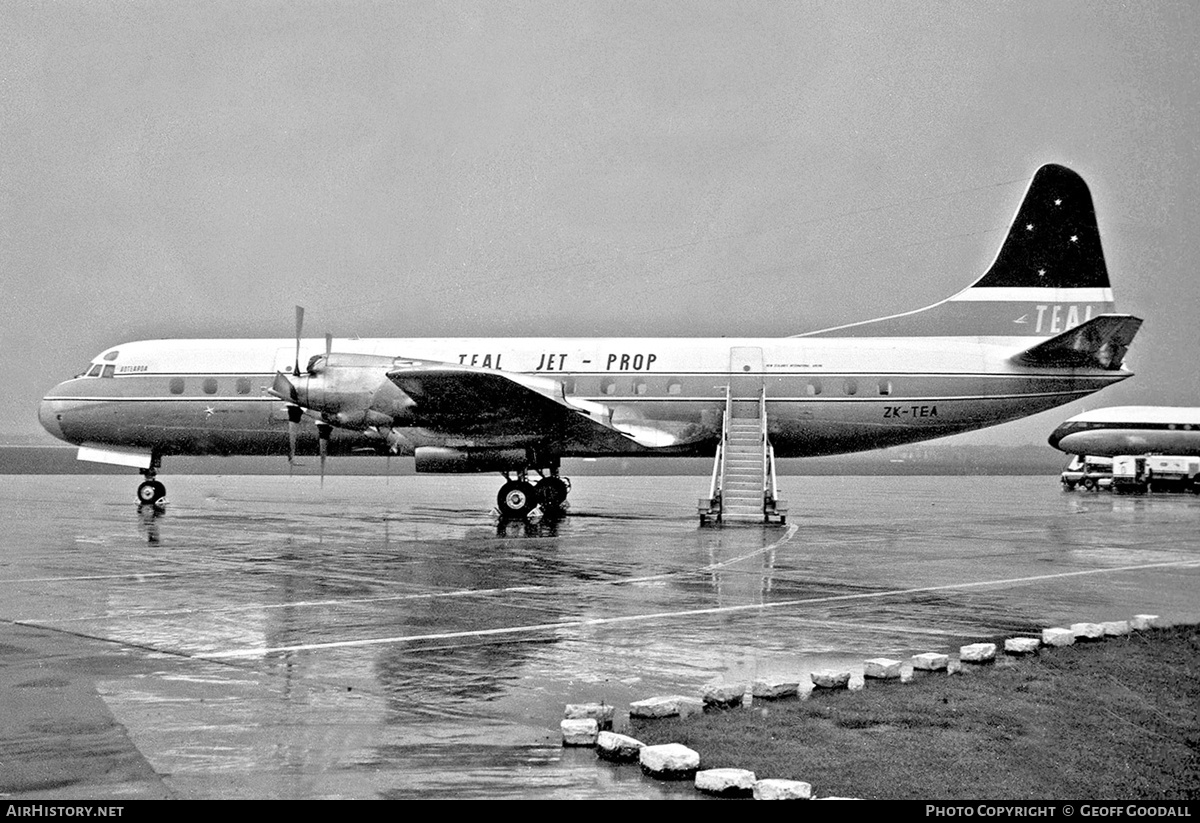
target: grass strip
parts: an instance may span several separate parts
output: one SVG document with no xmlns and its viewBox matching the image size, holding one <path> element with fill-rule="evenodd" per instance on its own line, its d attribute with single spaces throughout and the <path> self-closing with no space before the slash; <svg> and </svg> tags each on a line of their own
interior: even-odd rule
<svg viewBox="0 0 1200 823">
<path fill-rule="evenodd" d="M 989 666 L 967 666 L 961 674 L 924 674 L 908 684 L 871 682 L 862 691 L 822 692 L 806 700 L 757 702 L 752 707 L 707 712 L 702 717 L 631 721 L 631 734 L 647 744 L 678 742 L 700 752 L 702 768 L 732 767 L 753 770 L 758 778 L 791 778 L 812 784 L 815 795 L 872 799 L 1053 800 L 1057 799 L 1182 800 L 1200 798 L 1200 634 L 1197 626 L 1179 626 L 1060 648 L 1046 648 L 1027 658 L 1004 658 Z"/>
</svg>

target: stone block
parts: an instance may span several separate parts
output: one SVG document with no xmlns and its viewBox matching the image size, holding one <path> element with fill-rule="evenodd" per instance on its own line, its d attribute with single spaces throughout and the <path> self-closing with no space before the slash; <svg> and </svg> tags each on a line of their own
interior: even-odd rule
<svg viewBox="0 0 1200 823">
<path fill-rule="evenodd" d="M 700 765 L 699 753 L 681 744 L 671 743 L 658 745 L 641 747 L 639 754 L 639 763 L 644 773 L 659 779 L 672 780 L 693 779 Z"/>
<path fill-rule="evenodd" d="M 1059 647 L 1073 645 L 1075 641 L 1075 634 L 1069 629 L 1058 627 L 1051 628 L 1043 629 L 1041 638 L 1043 645 Z"/>
<path fill-rule="evenodd" d="M 810 677 L 815 689 L 847 689 L 852 674 L 848 671 L 826 670 L 810 673 Z"/>
<path fill-rule="evenodd" d="M 719 768 L 700 771 L 696 771 L 695 782 L 696 789 L 705 793 L 728 797 L 747 797 L 752 796 L 756 777 L 752 771 L 734 768 Z"/>
<path fill-rule="evenodd" d="M 875 658 L 864 661 L 864 679 L 899 680 L 901 676 L 902 661 L 885 658 Z"/>
<path fill-rule="evenodd" d="M 1073 624 L 1069 627 L 1077 641 L 1092 641 L 1104 639 L 1104 631 L 1103 626 L 1097 623 L 1082 622 Z"/>
<path fill-rule="evenodd" d="M 1041 639 L 1033 637 L 1014 637 L 1005 640 L 1004 649 L 1007 654 L 1016 655 L 1024 655 L 1036 653 L 1041 645 Z"/>
<path fill-rule="evenodd" d="M 1141 614 L 1133 616 L 1130 622 L 1131 629 L 1135 631 L 1144 631 L 1156 627 L 1160 618 L 1158 615 Z"/>
<path fill-rule="evenodd" d="M 560 724 L 564 746 L 594 746 L 596 742 L 598 733 L 598 725 L 594 719 L 587 718 L 585 719 L 564 719 Z"/>
<path fill-rule="evenodd" d="M 702 693 L 702 702 L 705 707 L 720 708 L 728 708 L 742 705 L 747 690 L 745 684 L 712 683 L 705 686 Z"/>
<path fill-rule="evenodd" d="M 564 712 L 564 719 L 591 719 L 596 720 L 599 730 L 612 730 L 615 707 L 601 703 L 589 703 L 587 704 L 566 704 Z"/>
<path fill-rule="evenodd" d="M 1106 637 L 1116 637 L 1129 635 L 1131 631 L 1129 621 L 1108 621 L 1100 624 Z"/>
<path fill-rule="evenodd" d="M 596 741 L 597 755 L 601 758 L 615 762 L 638 762 L 640 753 L 645 744 L 638 740 L 629 736 L 608 731 L 599 731 Z"/>
<path fill-rule="evenodd" d="M 811 784 L 801 781 L 778 779 L 763 779 L 755 782 L 753 792 L 754 800 L 808 800 L 812 798 L 812 789 Z"/>
<path fill-rule="evenodd" d="M 699 698 L 677 695 L 649 698 L 645 700 L 635 702 L 630 704 L 630 716 L 650 719 L 675 716 L 686 717 L 703 713 L 703 703 Z"/>
<path fill-rule="evenodd" d="M 797 696 L 799 692 L 799 682 L 795 681 L 764 678 L 754 680 L 750 688 L 753 699 L 773 700 Z"/>
<path fill-rule="evenodd" d="M 989 663 L 995 661 L 996 647 L 995 643 L 977 643 L 961 646 L 959 652 L 959 658 L 961 662 L 978 664 Z"/>
<path fill-rule="evenodd" d="M 949 655 L 931 652 L 914 655 L 911 659 L 912 666 L 914 671 L 926 671 L 930 672 L 947 671 L 949 664 Z"/>
</svg>

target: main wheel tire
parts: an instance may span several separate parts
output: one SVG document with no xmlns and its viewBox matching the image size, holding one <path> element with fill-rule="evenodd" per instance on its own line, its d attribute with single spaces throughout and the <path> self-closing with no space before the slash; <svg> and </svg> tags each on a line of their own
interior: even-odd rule
<svg viewBox="0 0 1200 823">
<path fill-rule="evenodd" d="M 525 518 L 538 503 L 537 494 L 534 486 L 528 482 L 516 480 L 507 482 L 502 486 L 497 496 L 497 503 L 502 519 L 514 519 Z"/>
<path fill-rule="evenodd" d="M 137 489 L 137 497 L 139 505 L 158 505 L 165 497 L 165 487 L 161 482 L 148 480 L 140 484 Z"/>
<path fill-rule="evenodd" d="M 566 501 L 570 488 L 568 481 L 560 477 L 553 476 L 542 479 L 537 485 L 536 489 L 538 500 L 544 510 L 561 511 Z"/>
</svg>

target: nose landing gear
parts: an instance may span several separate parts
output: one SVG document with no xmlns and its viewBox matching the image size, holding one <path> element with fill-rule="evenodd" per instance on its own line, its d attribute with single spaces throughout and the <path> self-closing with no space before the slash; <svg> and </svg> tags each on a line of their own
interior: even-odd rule
<svg viewBox="0 0 1200 823">
<path fill-rule="evenodd" d="M 156 471 L 160 464 L 158 458 L 154 458 L 150 468 L 140 470 L 145 479 L 137 488 L 136 495 L 139 507 L 150 506 L 161 509 L 166 503 L 166 492 L 165 485 L 156 480 Z"/>
</svg>

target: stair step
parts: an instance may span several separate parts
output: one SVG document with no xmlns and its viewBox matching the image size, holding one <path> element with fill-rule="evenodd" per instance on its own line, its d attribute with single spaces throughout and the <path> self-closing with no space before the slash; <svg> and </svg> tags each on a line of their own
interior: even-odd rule
<svg viewBox="0 0 1200 823">
<path fill-rule="evenodd" d="M 766 523 L 765 502 L 767 472 L 764 462 L 764 430 L 765 418 L 762 407 L 757 400 L 735 400 L 731 408 L 732 412 L 724 425 L 723 472 L 721 492 L 721 518 L 725 521 L 738 521 L 746 523 Z"/>
</svg>

